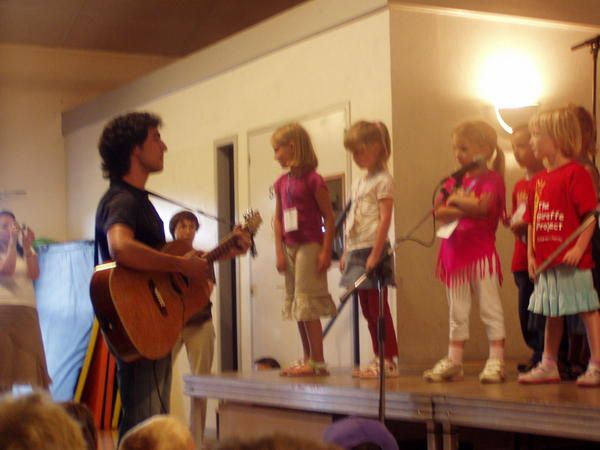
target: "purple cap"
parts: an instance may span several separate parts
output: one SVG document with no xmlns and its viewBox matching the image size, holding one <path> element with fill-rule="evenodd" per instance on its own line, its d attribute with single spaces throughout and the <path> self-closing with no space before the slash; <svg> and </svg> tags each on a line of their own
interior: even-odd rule
<svg viewBox="0 0 600 450">
<path fill-rule="evenodd" d="M 375 420 L 355 417 L 350 417 L 336 421 L 332 424 L 324 431 L 323 438 L 325 442 L 333 443 L 347 450 L 364 443 L 372 443 L 380 446 L 382 450 L 399 450 L 398 444 L 393 436 L 381 422 Z"/>
</svg>

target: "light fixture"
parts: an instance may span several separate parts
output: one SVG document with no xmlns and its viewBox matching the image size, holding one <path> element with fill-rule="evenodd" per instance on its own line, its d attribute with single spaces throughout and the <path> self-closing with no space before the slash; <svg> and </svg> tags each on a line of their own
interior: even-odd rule
<svg viewBox="0 0 600 450">
<path fill-rule="evenodd" d="M 514 126 L 520 123 L 527 123 L 528 118 L 534 113 L 538 106 L 541 90 L 541 80 L 536 67 L 531 58 L 521 52 L 505 50 L 494 54 L 487 58 L 482 66 L 479 85 L 481 97 L 494 106 L 495 114 L 500 126 L 510 135 Z"/>
<path fill-rule="evenodd" d="M 529 119 L 538 109 L 539 105 L 535 104 L 533 105 L 529 105 L 513 108 L 504 108 L 494 107 L 496 118 L 499 124 L 508 134 L 512 134 L 514 127 L 521 125 L 527 125 Z"/>
</svg>

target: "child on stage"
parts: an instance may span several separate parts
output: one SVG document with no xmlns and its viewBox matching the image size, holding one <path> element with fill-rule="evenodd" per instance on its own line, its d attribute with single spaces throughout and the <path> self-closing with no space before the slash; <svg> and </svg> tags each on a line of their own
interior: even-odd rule
<svg viewBox="0 0 600 450">
<path fill-rule="evenodd" d="M 355 163 L 367 172 L 353 185 L 352 204 L 346 224 L 346 238 L 345 251 L 340 261 L 340 269 L 344 272 L 340 284 L 351 288 L 358 277 L 375 266 L 382 256 L 386 257 L 380 268 L 384 286 L 394 286 L 393 255 L 384 256 L 390 248 L 388 234 L 392 216 L 394 183 L 392 177 L 387 169 L 387 162 L 391 153 L 391 144 L 388 130 L 382 122 L 371 122 L 361 121 L 354 124 L 345 135 L 344 146 L 352 153 Z M 377 324 L 379 313 L 379 298 L 376 281 L 369 279 L 363 283 L 358 291 L 362 312 L 367 321 L 375 357 L 366 367 L 354 371 L 353 376 L 363 378 L 377 378 L 379 374 L 379 359 L 380 351 L 378 343 Z M 396 360 L 398 354 L 397 340 L 387 298 L 387 288 L 384 287 L 383 295 L 385 304 L 384 316 L 385 322 L 384 364 L 386 377 L 398 377 L 398 371 Z"/>
<path fill-rule="evenodd" d="M 593 262 L 590 241 L 596 224 L 595 220 L 569 245 L 550 264 L 543 272 L 537 274 L 537 268 L 575 231 L 588 215 L 593 213 L 597 204 L 597 196 L 590 173 L 575 160 L 580 154 L 582 145 L 580 124 L 572 108 L 565 107 L 539 113 L 530 120 L 529 127 L 532 134 L 532 144 L 537 158 L 545 159 L 548 169 L 540 174 L 533 180 L 525 219 L 528 223 L 528 270 L 536 285 L 529 304 L 529 310 L 546 316 L 545 341 L 542 361 L 530 371 L 519 376 L 519 382 L 525 384 L 551 383 L 560 381 L 557 363 L 557 357 L 564 326 L 563 315 L 580 314 L 585 323 L 591 355 L 587 370 L 577 380 L 578 386 L 600 386 L 600 321 L 598 296 L 593 284 L 592 272 Z"/>
<path fill-rule="evenodd" d="M 519 166 L 525 169 L 525 176 L 516 182 L 512 194 L 512 214 L 510 224 L 510 230 L 514 233 L 515 239 L 511 268 L 518 291 L 518 306 L 520 326 L 524 341 L 533 352 L 528 363 L 517 366 L 520 372 L 528 371 L 541 360 L 543 349 L 544 336 L 543 331 L 545 317 L 528 312 L 529 299 L 534 289 L 534 285 L 528 274 L 527 251 L 527 224 L 524 220 L 524 215 L 526 210 L 528 194 L 532 178 L 544 169 L 542 161 L 535 158 L 530 142 L 530 134 L 526 124 L 513 129 L 511 140 L 514 156 Z"/>
<path fill-rule="evenodd" d="M 463 379 L 463 355 L 465 342 L 469 337 L 469 317 L 472 295 L 479 299 L 481 318 L 485 326 L 490 346 L 488 359 L 479 377 L 481 383 L 499 383 L 505 380 L 504 353 L 505 330 L 502 304 L 499 294 L 499 285 L 502 276 L 499 257 L 495 245 L 495 234 L 499 221 L 505 214 L 504 154 L 497 144 L 497 134 L 490 125 L 482 121 L 470 121 L 459 125 L 453 132 L 453 148 L 460 166 L 465 166 L 479 159 L 484 162 L 493 161 L 493 171 L 483 164 L 464 175 L 462 186 L 454 190 L 445 202 L 439 204 L 435 210 L 436 218 L 446 224 L 446 238 L 442 240 L 439 254 L 437 273 L 446 286 L 450 320 L 450 339 L 447 356 L 437 362 L 433 368 L 425 371 L 423 375 L 425 380 L 435 382 Z"/>
<path fill-rule="evenodd" d="M 297 320 L 304 354 L 303 359 L 282 370 L 281 376 L 321 376 L 329 374 L 324 359 L 321 317 L 334 315 L 336 308 L 328 291 L 327 270 L 331 263 L 331 253 L 334 228 L 334 217 L 327 187 L 323 179 L 316 171 L 318 161 L 309 136 L 305 129 L 297 123 L 291 123 L 276 130 L 271 139 L 275 158 L 288 172 L 277 179 L 274 185 L 276 196 L 276 209 L 274 221 L 276 260 L 277 271 L 285 274 L 286 297 L 282 313 L 284 318 Z"/>
</svg>

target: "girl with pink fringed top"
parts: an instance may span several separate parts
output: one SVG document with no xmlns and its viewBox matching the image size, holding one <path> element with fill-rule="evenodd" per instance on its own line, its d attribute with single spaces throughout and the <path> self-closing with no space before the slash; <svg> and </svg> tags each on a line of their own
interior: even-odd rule
<svg viewBox="0 0 600 450">
<path fill-rule="evenodd" d="M 504 355 L 505 330 L 502 304 L 499 294 L 499 286 L 502 280 L 501 266 L 495 243 L 495 235 L 499 221 L 505 216 L 504 154 L 497 144 L 496 131 L 484 121 L 471 121 L 459 125 L 453 132 L 453 149 L 460 165 L 465 166 L 478 159 L 492 164 L 493 171 L 483 164 L 466 173 L 460 187 L 454 189 L 445 202 L 440 201 L 435 210 L 436 218 L 444 224 L 438 235 L 443 237 L 438 258 L 437 275 L 446 286 L 449 309 L 449 343 L 447 356 L 437 362 L 433 368 L 425 371 L 423 375 L 427 381 L 437 382 L 463 379 L 463 356 L 464 346 L 469 337 L 469 319 L 472 297 L 479 301 L 481 319 L 485 326 L 490 345 L 489 357 L 479 378 L 482 383 L 499 383 L 505 380 Z"/>
</svg>

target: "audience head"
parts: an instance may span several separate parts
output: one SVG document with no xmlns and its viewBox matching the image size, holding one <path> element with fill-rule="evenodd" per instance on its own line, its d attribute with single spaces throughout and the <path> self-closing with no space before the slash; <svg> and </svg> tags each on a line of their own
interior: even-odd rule
<svg viewBox="0 0 600 450">
<path fill-rule="evenodd" d="M 388 129 L 383 122 L 370 122 L 362 120 L 354 123 L 344 134 L 344 145 L 347 150 L 351 152 L 355 161 L 359 167 L 369 169 L 373 166 L 374 169 L 382 169 L 386 167 L 391 154 L 391 141 Z M 374 158 L 373 165 L 364 158 Z"/>
<path fill-rule="evenodd" d="M 221 441 L 215 448 L 217 450 L 341 450 L 339 446 L 329 443 L 325 443 L 318 441 L 297 436 L 279 433 L 276 433 L 271 435 L 259 437 L 242 439 L 238 438 L 232 438 Z"/>
<path fill-rule="evenodd" d="M 582 142 L 581 129 L 578 118 L 574 110 L 570 107 L 562 107 L 541 111 L 532 116 L 529 122 L 529 128 L 534 142 L 539 137 L 547 136 L 556 148 L 563 156 L 569 159 L 577 158 L 581 154 L 582 148 Z M 536 149 L 534 143 L 534 151 Z"/>
<path fill-rule="evenodd" d="M 156 415 L 144 421 L 128 431 L 123 437 L 119 445 L 118 450 L 194 450 L 195 446 L 192 436 L 188 428 L 182 423 L 174 417 L 166 415 Z"/>
<path fill-rule="evenodd" d="M 141 146 L 146 140 L 148 133 L 151 128 L 159 128 L 162 124 L 160 116 L 145 112 L 133 112 L 113 118 L 105 127 L 101 135 L 99 143 L 99 150 L 102 161 L 102 169 L 104 177 L 112 180 L 120 179 L 129 172 L 132 152 L 136 146 Z"/>
<path fill-rule="evenodd" d="M 318 165 L 318 159 L 315 152 L 308 132 L 297 122 L 293 122 L 278 128 L 271 136 L 271 144 L 276 154 L 276 160 L 279 150 L 284 149 L 286 153 L 285 158 L 285 167 L 291 169 L 295 168 L 302 169 L 316 169 Z M 284 165 L 282 159 L 278 161 Z"/>
<path fill-rule="evenodd" d="M 14 227 L 18 227 L 15 214 L 11 211 L 6 209 L 0 209 L 0 246 L 4 246 L 7 245 L 10 239 L 11 229 L 14 229 Z M 20 242 L 17 242 L 17 251 L 19 256 L 23 256 L 23 248 Z"/>
<path fill-rule="evenodd" d="M 87 444 L 88 450 L 96 450 L 98 447 L 98 433 L 94 419 L 94 418 L 89 408 L 84 404 L 72 401 L 60 403 L 60 404 L 70 416 L 78 422 L 84 438 Z"/>
<path fill-rule="evenodd" d="M 67 414 L 61 406 L 52 402 L 45 394 L 35 393 L 17 397 L 7 396 L 0 399 L 0 450 L 83 450 L 87 449 L 79 424 Z"/>
<path fill-rule="evenodd" d="M 498 141 L 497 134 L 494 128 L 486 122 L 481 120 L 473 120 L 461 123 L 454 129 L 452 134 L 454 150 L 461 165 L 465 165 L 473 161 L 474 157 L 479 156 L 483 157 L 487 161 L 492 161 L 492 169 L 503 176 L 505 171 L 505 162 L 504 153 L 498 145 Z"/>
<path fill-rule="evenodd" d="M 279 362 L 275 359 L 271 357 L 263 357 L 254 361 L 254 365 L 256 370 L 260 371 L 263 370 L 280 369 L 281 367 Z"/>
<path fill-rule="evenodd" d="M 195 214 L 189 211 L 184 210 L 177 213 L 170 219 L 169 228 L 170 233 L 173 239 L 180 239 L 193 241 L 196 233 L 200 226 L 199 222 Z"/>
<path fill-rule="evenodd" d="M 398 445 L 394 437 L 381 422 L 375 420 L 355 417 L 351 417 L 336 421 L 325 430 L 323 437 L 323 441 L 333 443 L 346 450 L 398 450 Z"/>
</svg>

